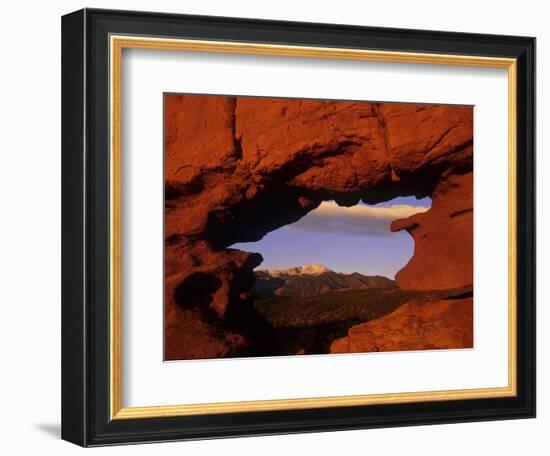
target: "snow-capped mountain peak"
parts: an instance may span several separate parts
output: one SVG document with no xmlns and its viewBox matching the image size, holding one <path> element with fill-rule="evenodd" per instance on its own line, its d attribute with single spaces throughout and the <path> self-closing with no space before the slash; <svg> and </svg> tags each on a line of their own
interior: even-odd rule
<svg viewBox="0 0 550 456">
<path fill-rule="evenodd" d="M 329 272 L 330 270 L 324 266 L 320 264 L 311 264 L 302 266 L 285 269 L 277 270 L 279 269 L 271 269 L 260 271 L 268 274 L 273 277 L 277 277 L 285 275 L 289 276 L 300 275 L 319 275 L 326 272 Z"/>
</svg>

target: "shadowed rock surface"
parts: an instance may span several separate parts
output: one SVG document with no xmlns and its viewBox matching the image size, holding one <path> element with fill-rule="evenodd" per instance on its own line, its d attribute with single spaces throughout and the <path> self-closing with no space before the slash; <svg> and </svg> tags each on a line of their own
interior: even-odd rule
<svg viewBox="0 0 550 456">
<path fill-rule="evenodd" d="M 415 239 L 414 256 L 395 278 L 399 288 L 414 290 L 441 290 L 472 285 L 472 189 L 473 111 L 471 107 L 389 103 L 343 102 L 210 96 L 165 95 L 165 358 L 182 359 L 248 355 L 256 337 L 269 325 L 255 310 L 251 290 L 255 280 L 253 269 L 262 262 L 261 255 L 227 248 L 234 243 L 257 241 L 270 231 L 298 220 L 325 200 L 335 200 L 339 205 L 350 206 L 361 200 L 373 205 L 400 196 L 432 197 L 432 208 L 427 212 L 392 224 L 392 230 L 406 229 Z"/>
</svg>

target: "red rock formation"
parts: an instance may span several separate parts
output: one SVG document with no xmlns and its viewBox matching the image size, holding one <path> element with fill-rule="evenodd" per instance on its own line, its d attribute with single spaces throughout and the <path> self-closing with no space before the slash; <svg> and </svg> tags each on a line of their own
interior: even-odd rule
<svg viewBox="0 0 550 456">
<path fill-rule="evenodd" d="M 407 230 L 415 240 L 415 253 L 406 266 L 397 273 L 396 280 L 399 287 L 404 289 L 427 290 L 461 288 L 473 285 L 473 173 L 462 175 L 450 175 L 441 178 L 432 194 L 432 205 L 430 211 L 392 222 L 392 231 Z"/>
<path fill-rule="evenodd" d="M 411 301 L 400 307 L 392 313 L 378 319 L 354 326 L 348 331 L 348 336 L 334 341 L 331 346 L 330 353 L 342 353 L 415 350 L 473 348 L 473 299 L 467 299 L 434 301 L 436 302 Z"/>
<path fill-rule="evenodd" d="M 247 353 L 249 333 L 241 326 L 245 320 L 250 328 L 250 298 L 248 291 L 253 283 L 252 269 L 262 261 L 259 255 L 227 248 L 236 242 L 258 240 L 268 232 L 299 219 L 326 199 L 335 199 L 340 205 L 354 205 L 361 199 L 370 204 L 388 200 L 399 195 L 433 196 L 433 208 L 418 219 L 394 223 L 393 230 L 407 229 L 415 239 L 415 256 L 398 276 L 399 286 L 415 289 L 442 289 L 465 284 L 471 276 L 471 216 L 466 211 L 471 205 L 472 137 L 472 108 L 456 106 L 389 104 L 212 96 L 165 95 L 165 177 L 166 181 L 165 236 L 165 299 L 166 359 L 202 358 Z M 449 232 L 462 240 L 449 243 Z"/>
</svg>

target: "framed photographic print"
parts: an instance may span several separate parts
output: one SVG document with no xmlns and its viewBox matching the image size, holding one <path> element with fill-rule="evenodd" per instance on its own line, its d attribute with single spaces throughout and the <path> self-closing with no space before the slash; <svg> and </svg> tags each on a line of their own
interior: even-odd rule
<svg viewBox="0 0 550 456">
<path fill-rule="evenodd" d="M 535 196 L 534 192 L 535 38 L 86 9 L 62 17 L 62 174 L 63 182 L 62 299 L 62 438 L 82 446 L 535 417 Z"/>
</svg>

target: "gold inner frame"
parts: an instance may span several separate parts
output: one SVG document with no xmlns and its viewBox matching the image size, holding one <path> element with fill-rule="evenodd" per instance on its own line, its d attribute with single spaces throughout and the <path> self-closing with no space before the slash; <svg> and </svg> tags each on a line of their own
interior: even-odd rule
<svg viewBox="0 0 550 456">
<path fill-rule="evenodd" d="M 510 397 L 517 394 L 516 354 L 517 350 L 516 322 L 517 314 L 516 271 L 517 266 L 516 237 L 516 171 L 517 67 L 517 59 L 476 56 L 398 52 L 247 43 L 110 35 L 110 42 L 110 276 L 110 419 L 125 419 L 167 417 L 229 413 L 318 408 L 432 401 Z M 499 68 L 508 69 L 508 174 L 509 192 L 508 201 L 508 385 L 504 387 L 381 394 L 268 400 L 198 404 L 186 404 L 166 406 L 122 407 L 122 346 L 121 330 L 122 326 L 122 275 L 121 236 L 122 230 L 121 185 L 121 138 L 122 50 L 128 48 L 260 55 L 353 60 Z"/>
</svg>

